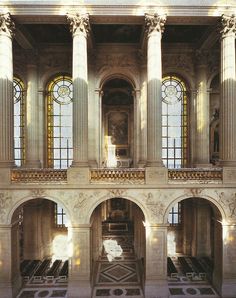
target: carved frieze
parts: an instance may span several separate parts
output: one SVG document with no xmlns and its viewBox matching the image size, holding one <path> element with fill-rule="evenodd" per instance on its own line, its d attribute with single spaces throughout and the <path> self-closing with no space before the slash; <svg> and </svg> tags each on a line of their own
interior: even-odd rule
<svg viewBox="0 0 236 298">
<path fill-rule="evenodd" d="M 44 189 L 38 188 L 40 189 L 32 189 L 30 192 L 32 197 L 37 198 L 39 198 L 46 197 L 46 193 Z"/>
<path fill-rule="evenodd" d="M 163 60 L 162 58 L 163 68 L 164 72 L 168 72 L 169 69 L 174 70 L 176 70 L 176 72 L 181 71 L 185 73 L 185 74 L 194 75 L 194 61 L 193 56 L 191 53 L 167 54 L 163 53 Z"/>
<path fill-rule="evenodd" d="M 159 201 L 157 201 L 156 197 L 155 199 L 153 193 L 149 192 L 149 193 L 144 195 L 145 197 L 146 205 L 150 212 L 151 218 L 154 222 L 162 222 L 166 206 L 165 206 L 163 202 Z"/>
<path fill-rule="evenodd" d="M 221 36 L 223 39 L 226 35 L 231 34 L 235 34 L 236 30 L 236 17 L 233 15 L 229 16 L 225 15 L 222 15 L 221 19 L 220 30 Z"/>
<path fill-rule="evenodd" d="M 73 35 L 78 32 L 76 31 L 78 30 L 83 33 L 87 36 L 88 32 L 89 34 L 90 28 L 89 19 L 89 15 L 87 14 L 78 14 L 78 13 L 74 15 L 70 14 L 67 15 L 67 19 L 69 23 L 70 27 L 70 31 L 72 32 L 72 36 Z"/>
<path fill-rule="evenodd" d="M 15 28 L 15 25 L 10 15 L 10 13 L 5 13 L 7 14 L 1 14 L 0 17 L 0 33 L 2 33 L 3 32 L 8 34 L 13 37 L 14 32 Z"/>
</svg>

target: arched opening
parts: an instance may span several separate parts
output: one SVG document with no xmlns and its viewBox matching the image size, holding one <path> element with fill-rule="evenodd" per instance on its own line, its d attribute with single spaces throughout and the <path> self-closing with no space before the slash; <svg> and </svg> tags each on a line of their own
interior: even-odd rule
<svg viewBox="0 0 236 298">
<path fill-rule="evenodd" d="M 102 145 L 103 149 L 102 156 L 102 165 L 106 167 L 129 167 L 133 164 L 134 146 L 134 102 L 132 93 L 133 89 L 132 85 L 126 80 L 119 78 L 116 78 L 109 80 L 104 84 L 102 89 L 103 93 L 102 104 Z"/>
<path fill-rule="evenodd" d="M 68 248 L 68 235 L 67 228 L 69 223 L 67 216 L 63 207 L 50 200 L 42 198 L 37 198 L 26 202 L 22 204 L 14 211 L 11 224 L 12 224 L 12 275 L 13 280 L 17 280 L 21 279 L 22 284 L 22 288 L 20 293 L 21 297 L 26 297 L 29 291 L 33 291 L 37 297 L 42 297 L 40 291 L 46 291 L 46 288 L 51 287 L 52 296 L 55 289 L 58 286 L 66 293 L 68 275 L 68 259 L 69 253 Z"/>
<path fill-rule="evenodd" d="M 135 203 L 123 198 L 116 197 L 103 202 L 96 207 L 91 217 L 92 234 L 91 243 L 93 271 L 93 283 L 95 296 L 102 292 L 110 297 L 115 294 L 114 291 L 118 291 L 119 295 L 126 294 L 133 295 L 142 296 L 145 272 L 145 229 L 143 224 L 145 220 L 143 212 Z"/>
<path fill-rule="evenodd" d="M 205 293 L 209 295 L 216 295 L 215 289 L 219 290 L 220 281 L 222 277 L 222 217 L 217 207 L 208 200 L 200 198 L 189 198 L 179 202 L 170 209 L 168 220 L 170 225 L 168 229 L 168 279 L 176 281 L 176 285 L 185 282 L 186 286 L 185 288 L 178 286 L 179 295 L 191 294 L 187 289 L 192 288 L 192 296 L 194 293 L 201 295 Z"/>
</svg>

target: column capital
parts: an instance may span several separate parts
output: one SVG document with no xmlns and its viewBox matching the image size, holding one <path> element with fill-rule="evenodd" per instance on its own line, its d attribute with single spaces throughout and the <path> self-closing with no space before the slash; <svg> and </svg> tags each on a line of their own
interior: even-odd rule
<svg viewBox="0 0 236 298">
<path fill-rule="evenodd" d="M 70 30 L 73 36 L 77 33 L 78 33 L 78 31 L 82 33 L 86 36 L 87 36 L 90 30 L 89 18 L 89 14 L 81 14 L 77 13 L 75 14 L 67 14 L 67 19 L 69 23 L 70 27 Z"/>
<path fill-rule="evenodd" d="M 10 13 L 6 13 L 4 14 L 0 14 L 0 33 L 4 32 L 5 33 L 9 35 L 11 37 L 13 37 L 14 32 L 15 28 L 15 25 L 10 15 Z"/>
<path fill-rule="evenodd" d="M 220 30 L 221 38 L 223 38 L 230 34 L 235 34 L 236 32 L 236 19 L 235 15 L 228 16 L 223 14 L 221 17 L 220 22 Z"/>
<path fill-rule="evenodd" d="M 164 27 L 166 20 L 166 15 L 158 15 L 157 13 L 151 14 L 147 14 L 146 12 L 145 17 L 145 31 L 146 31 L 148 35 L 155 31 L 158 32 L 163 33 L 164 31 Z"/>
</svg>

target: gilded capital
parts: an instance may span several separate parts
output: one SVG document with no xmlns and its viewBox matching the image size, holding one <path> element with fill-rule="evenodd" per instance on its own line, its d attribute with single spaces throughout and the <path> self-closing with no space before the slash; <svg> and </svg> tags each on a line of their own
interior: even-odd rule
<svg viewBox="0 0 236 298">
<path fill-rule="evenodd" d="M 86 35 L 89 33 L 90 29 L 89 19 L 89 15 L 87 14 L 78 14 L 78 13 L 74 15 L 70 14 L 67 14 L 67 19 L 69 23 L 70 27 L 70 30 L 72 33 L 73 36 L 77 31 L 78 30 Z"/>
<path fill-rule="evenodd" d="M 0 33 L 3 32 L 7 33 L 8 34 L 12 37 L 15 29 L 15 25 L 12 19 L 11 18 L 10 13 L 4 13 L 6 14 L 1 14 L 0 17 Z"/>
<path fill-rule="evenodd" d="M 166 20 L 166 15 L 159 15 L 156 13 L 154 14 L 145 14 L 145 29 L 148 34 L 153 33 L 151 32 L 156 31 L 162 33 L 164 32 L 164 27 Z"/>
<path fill-rule="evenodd" d="M 222 36 L 223 39 L 227 34 L 231 34 L 231 33 L 235 34 L 236 32 L 236 19 L 235 15 L 228 16 L 226 15 L 222 15 L 221 20 L 220 32 Z"/>
</svg>

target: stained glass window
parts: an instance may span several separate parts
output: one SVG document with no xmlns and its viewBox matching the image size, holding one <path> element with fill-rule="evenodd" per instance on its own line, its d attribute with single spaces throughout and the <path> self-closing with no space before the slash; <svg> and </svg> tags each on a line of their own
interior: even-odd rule
<svg viewBox="0 0 236 298">
<path fill-rule="evenodd" d="M 20 78 L 14 77 L 13 81 L 13 85 L 14 107 L 14 155 L 15 163 L 17 166 L 21 166 L 24 162 L 25 158 L 25 143 L 24 132 L 24 128 L 25 120 L 24 122 L 25 111 L 25 107 L 24 86 L 23 82 Z"/>
<path fill-rule="evenodd" d="M 163 79 L 162 86 L 162 157 L 164 165 L 169 168 L 179 168 L 187 166 L 187 145 L 188 125 L 187 102 L 187 95 L 185 83 L 180 79 L 174 76 L 168 76 Z"/>
<path fill-rule="evenodd" d="M 70 77 L 62 75 L 55 78 L 48 84 L 47 93 L 47 140 L 48 166 L 53 168 L 62 169 L 68 168 L 71 164 L 73 156 L 72 131 L 72 113 L 73 103 L 72 105 L 73 90 L 72 81 Z"/>
</svg>

